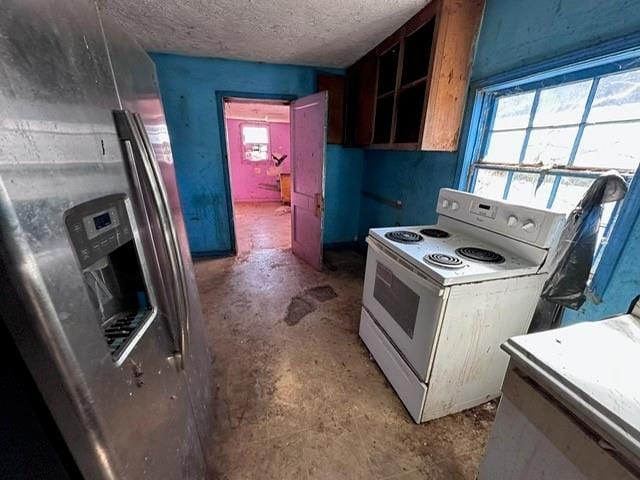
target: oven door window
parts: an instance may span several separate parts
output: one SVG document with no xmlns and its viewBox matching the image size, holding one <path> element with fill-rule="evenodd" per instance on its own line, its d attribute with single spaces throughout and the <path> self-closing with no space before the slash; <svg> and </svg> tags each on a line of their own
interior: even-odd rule
<svg viewBox="0 0 640 480">
<path fill-rule="evenodd" d="M 414 332 L 420 300 L 419 295 L 397 278 L 390 269 L 377 261 L 373 296 L 409 337 L 413 339 Z"/>
</svg>

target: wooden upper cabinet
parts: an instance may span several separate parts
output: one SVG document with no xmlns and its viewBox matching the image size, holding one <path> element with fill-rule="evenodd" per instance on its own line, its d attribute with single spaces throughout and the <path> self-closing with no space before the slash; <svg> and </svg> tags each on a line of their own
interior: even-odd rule
<svg viewBox="0 0 640 480">
<path fill-rule="evenodd" d="M 368 124 L 371 131 L 368 142 L 356 141 L 350 144 L 386 148 L 452 151 L 457 150 L 474 46 L 484 6 L 484 0 L 433 0 L 428 5 L 365 57 L 348 70 L 348 98 L 359 98 L 349 114 L 350 99 L 347 108 L 347 142 L 351 131 L 368 130 L 363 124 Z M 363 60 L 372 58 L 368 64 L 367 84 L 363 85 Z M 355 89 L 364 89 L 364 92 L 350 93 Z M 353 108 L 360 109 L 356 114 Z"/>
<path fill-rule="evenodd" d="M 345 144 L 351 146 L 367 146 L 372 143 L 374 106 L 377 70 L 377 56 L 372 52 L 361 59 L 347 70 L 346 115 Z"/>
<path fill-rule="evenodd" d="M 345 93 L 346 86 L 345 77 L 337 75 L 317 74 L 317 91 L 328 91 L 328 114 L 327 137 L 327 143 L 332 144 L 342 144 L 344 137 L 345 99 Z"/>
</svg>

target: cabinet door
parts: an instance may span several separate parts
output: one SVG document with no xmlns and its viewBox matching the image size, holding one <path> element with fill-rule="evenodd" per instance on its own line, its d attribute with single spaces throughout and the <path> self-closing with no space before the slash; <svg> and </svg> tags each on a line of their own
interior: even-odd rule
<svg viewBox="0 0 640 480">
<path fill-rule="evenodd" d="M 373 54 L 368 54 L 347 70 L 347 101 L 346 116 L 347 120 L 346 131 L 346 144 L 350 146 L 366 146 L 371 144 L 372 139 L 377 70 L 377 57 Z"/>
<path fill-rule="evenodd" d="M 328 91 L 328 96 L 327 143 L 332 144 L 342 144 L 344 139 L 344 122 L 346 86 L 345 76 L 321 74 L 317 76 L 317 91 Z"/>
</svg>

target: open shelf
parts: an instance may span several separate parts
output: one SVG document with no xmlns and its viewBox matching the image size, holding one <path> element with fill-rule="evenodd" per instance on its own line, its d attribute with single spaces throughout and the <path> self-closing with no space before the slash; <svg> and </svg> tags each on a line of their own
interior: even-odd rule
<svg viewBox="0 0 640 480">
<path fill-rule="evenodd" d="M 381 53 L 378 58 L 378 78 L 373 136 L 373 144 L 381 146 L 408 145 L 416 146 L 420 142 L 423 111 L 426 100 L 428 76 L 436 17 L 434 16 Z"/>
<path fill-rule="evenodd" d="M 348 79 L 361 87 L 352 94 L 352 113 L 346 127 L 353 145 L 376 148 L 457 151 L 469 82 L 474 46 L 480 26 L 485 0 L 432 0 L 404 24 L 348 69 Z M 373 77 L 374 81 L 368 84 L 364 79 Z"/>
<path fill-rule="evenodd" d="M 397 97 L 396 120 L 396 128 L 395 132 L 394 143 L 417 143 L 420 138 L 420 129 L 422 120 L 423 108 L 426 101 L 425 97 L 426 91 L 426 80 L 414 84 L 414 85 L 399 92 Z"/>
<path fill-rule="evenodd" d="M 373 139 L 373 143 L 380 144 L 386 144 L 391 142 L 391 136 L 393 117 L 394 95 L 388 95 L 377 99 L 376 105 L 375 120 Z"/>
<path fill-rule="evenodd" d="M 433 42 L 433 37 L 435 26 L 435 18 L 431 19 L 411 34 L 407 35 L 404 41 L 404 58 L 402 66 L 401 86 L 409 85 L 418 80 L 426 78 L 428 73 Z"/>
<path fill-rule="evenodd" d="M 379 57 L 378 80 L 378 88 L 377 93 L 379 97 L 387 93 L 395 92 L 396 84 L 400 48 L 400 44 L 396 44 Z"/>
<path fill-rule="evenodd" d="M 401 92 L 410 88 L 411 88 L 416 85 L 422 83 L 426 83 L 427 79 L 426 75 L 425 77 L 420 78 L 409 83 L 404 85 L 401 85 L 397 91 Z"/>
</svg>

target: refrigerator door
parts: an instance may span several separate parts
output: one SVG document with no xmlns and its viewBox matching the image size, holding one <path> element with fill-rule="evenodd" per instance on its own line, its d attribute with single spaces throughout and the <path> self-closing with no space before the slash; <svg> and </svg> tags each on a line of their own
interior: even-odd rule
<svg viewBox="0 0 640 480">
<path fill-rule="evenodd" d="M 84 477 L 94 479 L 205 478 L 205 462 L 182 363 L 176 361 L 176 302 L 165 272 L 165 242 L 154 235 L 154 211 L 143 190 L 134 188 L 145 181 L 131 166 L 131 157 L 141 145 L 123 145 L 116 131 L 112 111 L 121 109 L 95 3 L 87 0 L 12 0 L 4 2 L 0 25 L 0 154 L 0 286 L 3 292 L 0 315 L 5 320 Z M 123 356 L 115 358 L 105 337 L 105 321 L 96 305 L 96 294 L 113 297 L 114 283 L 104 275 L 111 268 L 103 258 L 87 266 L 73 228 L 85 221 L 89 241 L 126 242 L 142 267 L 144 287 L 135 292 L 150 303 L 150 314 Z M 98 203 L 115 201 L 100 210 L 86 210 Z M 124 239 L 114 234 L 116 227 L 123 227 Z M 87 278 L 95 279 L 94 291 L 88 286 Z M 77 214 L 78 222 L 64 222 Z M 135 302 L 135 294 L 122 297 Z M 115 260 L 116 270 L 124 264 Z"/>
<path fill-rule="evenodd" d="M 177 261 L 182 276 L 185 306 L 173 305 L 178 317 L 173 323 L 174 336 L 182 345 L 185 355 L 183 360 L 194 412 L 204 446 L 209 443 L 211 419 L 213 386 L 212 357 L 207 347 L 203 316 L 182 212 L 170 142 L 155 67 L 151 59 L 139 45 L 111 19 L 102 17 L 103 27 L 110 54 L 117 89 L 122 108 L 135 113 L 141 124 L 141 132 L 148 142 L 155 170 L 160 178 L 167 207 L 171 214 L 172 232 L 164 232 L 170 236 L 179 257 Z M 150 219 L 155 239 L 163 235 L 163 223 L 160 213 L 151 209 Z M 160 255 L 162 272 L 171 271 L 170 252 Z M 180 298 L 181 294 L 174 292 L 171 298 Z M 175 287 L 167 286 L 167 291 Z M 168 272 L 163 277 L 169 278 Z"/>
</svg>

